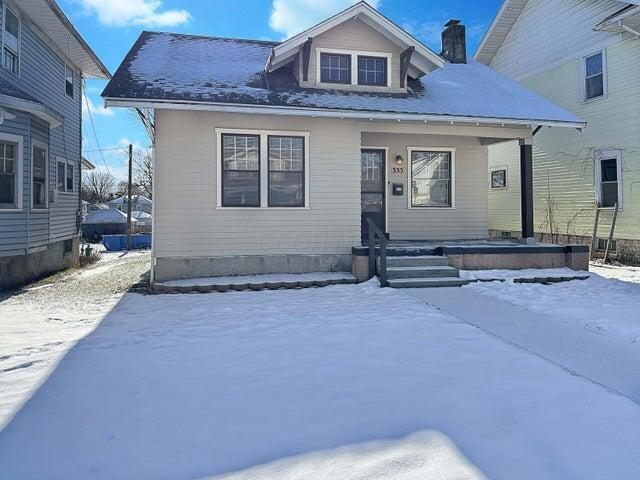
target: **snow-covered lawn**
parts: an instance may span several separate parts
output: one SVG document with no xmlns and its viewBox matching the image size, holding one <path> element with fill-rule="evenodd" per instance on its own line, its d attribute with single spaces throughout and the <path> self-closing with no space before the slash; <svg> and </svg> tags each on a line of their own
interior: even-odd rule
<svg viewBox="0 0 640 480">
<path fill-rule="evenodd" d="M 527 270 L 513 271 L 499 270 L 475 272 L 463 272 L 462 276 L 468 278 L 507 278 L 506 282 L 475 283 L 465 287 L 532 311 L 552 315 L 560 322 L 570 322 L 596 332 L 640 345 L 640 269 L 632 267 L 622 267 L 593 265 L 588 280 L 567 282 L 550 285 L 513 283 L 513 278 L 582 275 L 583 273 L 567 269 Z"/>
<path fill-rule="evenodd" d="M 440 312 L 399 290 L 379 289 L 374 281 L 365 284 L 293 291 L 273 291 L 191 295 L 155 295 L 126 294 L 93 331 L 70 350 L 23 408 L 15 404 L 14 417 L 0 434 L 0 464 L 3 478 L 92 479 L 190 479 L 195 478 L 266 479 L 549 479 L 635 479 L 640 468 L 640 406 Z M 109 307 L 93 305 L 94 315 Z M 30 322 L 23 319 L 23 330 L 31 330 Z M 0 305 L 0 317 L 6 312 L 4 303 Z M 11 381 L 1 386 L 11 390 Z"/>
</svg>

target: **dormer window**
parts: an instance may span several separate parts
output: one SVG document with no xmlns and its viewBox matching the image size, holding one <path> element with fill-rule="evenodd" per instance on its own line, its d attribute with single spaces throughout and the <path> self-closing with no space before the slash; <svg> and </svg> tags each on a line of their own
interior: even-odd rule
<svg viewBox="0 0 640 480">
<path fill-rule="evenodd" d="M 321 83 L 330 83 L 351 84 L 351 56 L 346 54 L 321 53 Z"/>
<path fill-rule="evenodd" d="M 358 85 L 383 86 L 387 86 L 387 58 L 383 57 L 358 56 Z"/>
</svg>

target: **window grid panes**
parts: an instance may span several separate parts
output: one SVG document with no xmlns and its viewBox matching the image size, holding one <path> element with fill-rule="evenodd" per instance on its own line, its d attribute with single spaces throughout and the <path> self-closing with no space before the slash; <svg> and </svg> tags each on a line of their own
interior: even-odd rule
<svg viewBox="0 0 640 480">
<path fill-rule="evenodd" d="M 46 182 L 47 154 L 47 150 L 37 147 L 33 147 L 32 193 L 33 205 L 34 208 L 46 208 L 46 197 L 47 193 Z"/>
<path fill-rule="evenodd" d="M 411 203 L 413 207 L 451 207 L 452 203 L 451 199 L 452 183 L 451 169 L 452 165 L 450 152 L 411 151 Z"/>
<path fill-rule="evenodd" d="M 358 84 L 361 85 L 386 86 L 387 82 L 387 59 L 383 57 L 358 56 Z"/>
<path fill-rule="evenodd" d="M 16 179 L 15 175 L 16 163 L 16 155 L 17 149 L 15 144 L 0 142 L 0 208 L 16 208 L 16 202 L 15 194 L 16 186 Z"/>
<path fill-rule="evenodd" d="M 305 203 L 304 193 L 304 158 L 305 146 L 303 137 L 275 136 L 268 136 L 268 185 L 269 189 L 268 200 L 270 207 L 303 207 Z"/>
<path fill-rule="evenodd" d="M 229 207 L 260 207 L 260 138 L 256 135 L 246 135 L 224 134 L 222 138 L 222 206 Z"/>
<path fill-rule="evenodd" d="M 599 97 L 604 95 L 604 73 L 603 54 L 599 53 L 585 58 L 585 92 L 587 100 Z"/>
<path fill-rule="evenodd" d="M 351 55 L 337 54 L 321 53 L 321 82 L 326 83 L 334 83 L 351 84 Z"/>
</svg>

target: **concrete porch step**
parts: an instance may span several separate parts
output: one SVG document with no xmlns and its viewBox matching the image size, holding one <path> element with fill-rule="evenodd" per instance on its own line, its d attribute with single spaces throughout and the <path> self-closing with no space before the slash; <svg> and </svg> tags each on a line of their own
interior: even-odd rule
<svg viewBox="0 0 640 480">
<path fill-rule="evenodd" d="M 387 268 L 396 267 L 428 266 L 449 266 L 449 258 L 444 256 L 437 256 L 430 255 L 426 256 L 417 256 L 413 257 L 409 256 L 395 256 L 387 257 Z"/>
<path fill-rule="evenodd" d="M 428 278 L 450 277 L 448 278 L 459 277 L 459 272 L 456 268 L 448 266 L 405 266 L 401 267 L 387 267 L 388 278 L 393 279 Z"/>
<path fill-rule="evenodd" d="M 470 281 L 462 279 L 458 277 L 434 277 L 430 278 L 415 278 L 393 279 L 388 279 L 388 286 L 392 288 L 424 288 L 447 287 L 458 287 L 466 285 L 470 283 Z"/>
</svg>

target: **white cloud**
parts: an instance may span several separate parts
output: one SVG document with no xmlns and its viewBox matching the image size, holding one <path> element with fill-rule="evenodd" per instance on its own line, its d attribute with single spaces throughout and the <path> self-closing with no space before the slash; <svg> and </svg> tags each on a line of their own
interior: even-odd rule
<svg viewBox="0 0 640 480">
<path fill-rule="evenodd" d="M 270 27 L 275 31 L 283 34 L 285 38 L 289 38 L 339 12 L 347 8 L 358 1 L 355 0 L 273 0 L 272 12 L 270 18 Z M 379 4 L 379 0 L 369 0 L 369 4 L 376 8 Z"/>
<path fill-rule="evenodd" d="M 162 10 L 162 2 L 159 0 L 77 0 L 84 8 L 87 12 L 97 15 L 100 22 L 105 25 L 112 26 L 137 26 L 160 27 L 173 26 L 185 23 L 191 19 L 191 14 L 185 10 Z"/>
<path fill-rule="evenodd" d="M 85 114 L 90 112 L 93 115 L 108 116 L 112 116 L 115 114 L 113 110 L 109 108 L 106 108 L 102 105 L 98 105 L 94 104 L 92 100 L 86 95 L 82 103 L 82 110 Z"/>
</svg>

